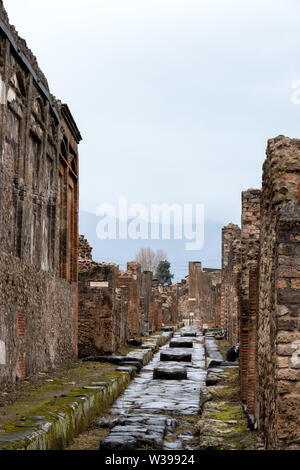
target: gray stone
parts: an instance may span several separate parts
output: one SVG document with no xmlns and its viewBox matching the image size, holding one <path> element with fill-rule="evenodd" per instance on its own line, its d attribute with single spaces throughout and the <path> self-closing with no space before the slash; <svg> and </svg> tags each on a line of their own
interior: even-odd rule
<svg viewBox="0 0 300 470">
<path fill-rule="evenodd" d="M 189 353 L 181 351 L 180 352 L 172 351 L 164 350 L 166 351 L 162 351 L 160 355 L 160 360 L 163 361 L 167 361 L 186 362 L 191 362 L 192 358 L 192 353 Z"/>
<path fill-rule="evenodd" d="M 128 344 L 133 346 L 137 346 L 137 347 L 142 345 L 142 339 L 140 338 L 136 338 L 134 339 L 130 339 L 132 340 L 128 341 Z"/>
<path fill-rule="evenodd" d="M 162 367 L 162 366 L 154 369 L 153 374 L 153 379 L 175 380 L 182 380 L 187 379 L 187 369 L 184 367 L 176 366 L 178 367 Z"/>
<path fill-rule="evenodd" d="M 104 428 L 111 428 L 117 424 L 118 424 L 119 420 L 119 418 L 101 418 L 96 422 L 96 426 Z"/>
<path fill-rule="evenodd" d="M 111 434 L 101 442 L 99 449 L 100 450 L 118 451 L 123 450 L 133 450 L 136 448 L 137 444 L 136 439 L 130 436 L 119 435 L 113 435 Z"/>
<path fill-rule="evenodd" d="M 171 347 L 169 348 L 193 348 L 193 341 L 191 340 L 187 340 L 181 339 L 177 340 L 177 339 L 171 341 L 169 346 Z"/>
</svg>

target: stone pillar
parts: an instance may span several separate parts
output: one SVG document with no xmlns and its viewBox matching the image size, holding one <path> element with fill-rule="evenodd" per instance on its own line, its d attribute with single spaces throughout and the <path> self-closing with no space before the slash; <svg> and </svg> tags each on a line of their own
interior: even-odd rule
<svg viewBox="0 0 300 470">
<path fill-rule="evenodd" d="M 229 268 L 230 252 L 232 243 L 235 239 L 239 239 L 241 231 L 237 225 L 229 224 L 222 229 L 222 272 L 221 295 L 221 306 L 220 325 L 221 329 L 226 332 L 226 337 L 228 337 L 228 326 L 229 304 L 229 297 L 231 282 L 231 269 Z"/>
<path fill-rule="evenodd" d="M 241 234 L 242 240 L 242 265 L 240 290 L 241 302 L 240 331 L 240 359 L 241 371 L 240 375 L 241 383 L 241 396 L 251 420 L 254 421 L 254 394 L 256 389 L 255 380 L 256 361 L 255 354 L 256 323 L 256 319 L 258 304 L 258 290 L 255 286 L 255 279 L 253 279 L 252 285 L 253 289 L 250 294 L 250 269 L 253 276 L 257 273 L 259 262 L 260 236 L 260 225 L 261 221 L 260 214 L 260 203 L 261 191 L 256 189 L 250 189 L 242 193 L 242 230 Z M 257 299 L 252 297 L 256 295 Z"/>
<path fill-rule="evenodd" d="M 150 309 L 152 290 L 152 281 L 153 275 L 151 271 L 146 271 L 142 273 L 141 286 L 141 294 L 144 300 L 143 307 L 143 320 L 144 324 L 143 327 L 143 331 L 147 331 L 148 332 L 150 328 Z"/>
<path fill-rule="evenodd" d="M 258 300 L 258 267 L 251 267 L 249 274 L 249 303 L 248 326 L 247 370 L 247 393 L 246 397 L 247 413 L 252 424 L 256 426 L 256 398 L 258 381 L 257 372 L 257 317 L 259 305 Z"/>
<path fill-rule="evenodd" d="M 143 330 L 143 324 L 141 308 L 141 268 L 139 264 L 134 262 L 129 262 L 127 265 L 127 271 L 120 271 L 118 276 L 117 285 L 120 287 L 124 286 L 128 287 L 129 291 L 129 298 L 128 321 L 128 325 L 129 337 L 134 338 L 140 336 Z"/>
</svg>

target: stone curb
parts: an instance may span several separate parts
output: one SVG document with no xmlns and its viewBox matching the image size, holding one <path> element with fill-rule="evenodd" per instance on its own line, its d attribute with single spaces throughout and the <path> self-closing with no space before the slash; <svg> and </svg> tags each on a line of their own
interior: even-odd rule
<svg viewBox="0 0 300 470">
<path fill-rule="evenodd" d="M 135 375 L 130 371 L 122 370 L 108 374 L 104 377 L 105 381 L 91 383 L 81 388 L 72 390 L 66 395 L 56 400 L 54 405 L 39 410 L 39 415 L 35 414 L 21 418 L 19 422 L 5 426 L 5 430 L 0 430 L 0 450 L 63 450 L 79 434 L 86 431 L 95 418 L 106 411 L 126 388 Z M 165 332 L 145 341 L 144 346 L 131 352 L 126 356 L 142 360 L 144 366 L 148 364 L 157 350 L 172 338 L 174 332 Z M 145 350 L 146 343 L 148 346 Z"/>
</svg>

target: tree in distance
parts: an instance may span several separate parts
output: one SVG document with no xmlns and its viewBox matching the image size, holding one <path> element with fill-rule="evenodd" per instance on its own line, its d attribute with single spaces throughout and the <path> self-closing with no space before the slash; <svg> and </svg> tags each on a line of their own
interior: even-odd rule
<svg viewBox="0 0 300 470">
<path fill-rule="evenodd" d="M 141 270 L 142 272 L 146 271 L 150 271 L 153 273 L 155 273 L 157 269 L 160 262 L 167 259 L 167 254 L 162 250 L 153 251 L 151 248 L 142 248 L 136 255 L 135 261 L 141 265 Z"/>
<path fill-rule="evenodd" d="M 162 285 L 166 285 L 171 286 L 172 284 L 172 280 L 174 276 L 170 271 L 170 263 L 166 260 L 162 260 L 158 265 L 155 276 L 159 281 Z"/>
</svg>

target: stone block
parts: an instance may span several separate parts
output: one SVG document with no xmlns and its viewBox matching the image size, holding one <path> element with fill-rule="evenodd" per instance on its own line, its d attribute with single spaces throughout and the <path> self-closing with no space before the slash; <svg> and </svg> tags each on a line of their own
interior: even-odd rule
<svg viewBox="0 0 300 470">
<path fill-rule="evenodd" d="M 187 369 L 184 367 L 177 366 L 171 367 L 169 365 L 165 367 L 161 366 L 160 366 L 154 369 L 153 374 L 153 379 L 170 380 L 183 380 L 187 379 Z"/>
<path fill-rule="evenodd" d="M 182 351 L 178 351 L 172 350 L 174 351 L 163 350 L 160 355 L 160 359 L 161 361 L 184 362 L 191 362 L 192 358 L 192 353 L 190 353 Z"/>
</svg>

